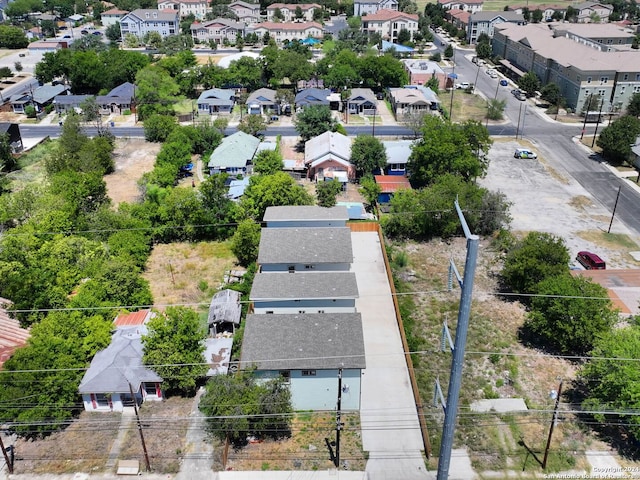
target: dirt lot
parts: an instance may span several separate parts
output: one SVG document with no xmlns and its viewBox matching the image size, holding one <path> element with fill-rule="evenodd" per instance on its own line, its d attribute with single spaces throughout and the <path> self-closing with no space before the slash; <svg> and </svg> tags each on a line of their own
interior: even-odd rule
<svg viewBox="0 0 640 480">
<path fill-rule="evenodd" d="M 139 199 L 140 193 L 136 182 L 141 178 L 143 174 L 152 170 L 156 157 L 160 150 L 162 144 L 158 143 L 151 143 L 141 139 L 133 139 L 121 138 L 116 140 L 116 148 L 114 154 L 114 158 L 116 165 L 115 172 L 104 177 L 107 187 L 108 194 L 115 206 L 122 202 L 132 202 Z"/>
</svg>

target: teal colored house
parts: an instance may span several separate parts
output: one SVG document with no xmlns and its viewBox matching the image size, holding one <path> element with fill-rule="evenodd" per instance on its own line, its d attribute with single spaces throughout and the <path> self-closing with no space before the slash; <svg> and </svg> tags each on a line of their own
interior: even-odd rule
<svg viewBox="0 0 640 480">
<path fill-rule="evenodd" d="M 364 343 L 361 317 L 359 313 L 315 313 L 311 314 L 280 314 L 267 315 L 253 314 L 247 315 L 243 339 L 241 362 L 242 368 L 256 367 L 256 375 L 263 379 L 283 377 L 289 386 L 294 410 L 332 410 L 336 408 L 338 395 L 338 374 L 342 372 L 341 410 L 360 410 L 362 371 L 365 367 Z"/>
<path fill-rule="evenodd" d="M 220 145 L 211 154 L 208 164 L 209 173 L 212 175 L 218 173 L 227 173 L 233 175 L 248 173 L 251 163 L 260 143 L 259 139 L 243 132 L 239 131 L 229 136 L 224 138 Z"/>
</svg>

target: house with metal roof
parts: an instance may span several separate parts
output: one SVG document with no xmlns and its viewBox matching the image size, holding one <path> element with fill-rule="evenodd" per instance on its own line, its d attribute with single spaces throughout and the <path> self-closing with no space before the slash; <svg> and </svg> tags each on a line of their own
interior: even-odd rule
<svg viewBox="0 0 640 480">
<path fill-rule="evenodd" d="M 249 95 L 246 102 L 248 114 L 266 115 L 269 114 L 280 115 L 280 105 L 276 98 L 277 93 L 276 90 L 265 88 L 260 88 Z"/>
<path fill-rule="evenodd" d="M 414 141 L 410 140 L 394 140 L 392 141 L 383 141 L 382 143 L 385 149 L 387 156 L 387 164 L 384 170 L 386 175 L 395 176 L 404 176 L 407 172 L 406 165 L 411 154 Z"/>
<path fill-rule="evenodd" d="M 297 272 L 293 274 L 285 272 L 256 273 L 250 294 L 254 313 L 259 314 L 271 314 L 322 313 L 338 312 L 351 313 L 356 312 L 355 301 L 358 296 L 358 289 L 354 272 Z"/>
<path fill-rule="evenodd" d="M 211 175 L 224 172 L 231 174 L 242 174 L 247 172 L 257 150 L 260 140 L 253 136 L 240 131 L 224 138 L 218 147 L 211 154 L 208 164 L 208 168 Z"/>
<path fill-rule="evenodd" d="M 214 330 L 217 333 L 227 328 L 231 331 L 235 331 L 235 327 L 240 325 L 241 317 L 241 294 L 237 291 L 228 289 L 224 289 L 214 294 L 211 300 L 208 315 L 208 322 L 209 328 Z"/>
<path fill-rule="evenodd" d="M 147 324 L 156 314 L 149 309 L 144 309 L 138 311 L 127 313 L 123 313 L 118 315 L 114 320 L 114 324 L 116 328 L 137 328 Z"/>
<path fill-rule="evenodd" d="M 235 103 L 236 97 L 236 91 L 233 89 L 226 89 L 212 88 L 201 93 L 197 100 L 197 108 L 199 113 L 212 115 L 217 114 L 230 114 Z"/>
<path fill-rule="evenodd" d="M 308 177 L 317 181 L 322 181 L 326 178 L 330 179 L 335 178 L 344 183 L 348 182 L 349 179 L 355 178 L 355 169 L 350 162 L 352 139 L 349 137 L 336 132 L 327 131 L 320 135 L 309 140 L 305 144 L 305 164 L 307 168 Z"/>
<path fill-rule="evenodd" d="M 137 9 L 121 17 L 120 21 L 122 40 L 124 40 L 127 34 L 131 34 L 141 39 L 148 33 L 153 32 L 157 32 L 163 38 L 180 33 L 179 16 L 179 12 L 175 10 L 166 10 L 162 11 L 155 9 Z"/>
<path fill-rule="evenodd" d="M 395 192 L 402 189 L 410 189 L 412 188 L 408 179 L 402 176 L 382 175 L 375 175 L 374 178 L 376 183 L 381 187 L 381 191 L 378 197 L 378 203 L 382 204 L 389 203 Z"/>
<path fill-rule="evenodd" d="M 141 336 L 146 333 L 146 328 L 142 325 L 134 328 L 118 328 L 113 335 L 109 346 L 95 355 L 80 384 L 79 389 L 85 410 L 99 412 L 122 411 L 124 407 L 132 405 L 134 398 L 137 403 L 141 403 L 145 401 L 159 401 L 163 399 L 161 387 L 163 379 L 156 373 L 142 364 L 143 348 Z M 133 399 L 130 393 L 133 389 Z"/>
<path fill-rule="evenodd" d="M 25 113 L 25 108 L 29 105 L 33 105 L 38 113 L 41 111 L 47 106 L 53 102 L 56 97 L 64 95 L 68 92 L 69 87 L 65 85 L 43 85 L 34 90 L 13 95 L 10 98 L 10 102 L 14 113 Z"/>
<path fill-rule="evenodd" d="M 16 350 L 26 344 L 30 336 L 30 331 L 21 327 L 19 321 L 11 318 L 7 309 L 12 304 L 8 299 L 0 298 L 0 369 Z"/>
<path fill-rule="evenodd" d="M 256 367 L 256 375 L 261 379 L 284 377 L 291 392 L 291 399 L 294 410 L 334 410 L 338 394 L 338 374 L 342 372 L 341 409 L 358 411 L 360 407 L 362 369 L 366 367 L 361 314 L 357 313 L 315 313 L 311 314 L 278 314 L 268 315 L 250 314 L 246 318 L 241 356 L 242 368 Z"/>
<path fill-rule="evenodd" d="M 257 261 L 262 272 L 285 272 L 326 271 L 349 271 L 353 258 L 351 232 L 348 227 L 327 227 L 309 228 L 303 227 L 299 228 L 262 228 Z"/>
<path fill-rule="evenodd" d="M 268 228 L 297 227 L 345 227 L 349 217 L 345 207 L 337 206 L 327 208 L 318 206 L 271 206 L 266 209 L 263 220 Z"/>
</svg>

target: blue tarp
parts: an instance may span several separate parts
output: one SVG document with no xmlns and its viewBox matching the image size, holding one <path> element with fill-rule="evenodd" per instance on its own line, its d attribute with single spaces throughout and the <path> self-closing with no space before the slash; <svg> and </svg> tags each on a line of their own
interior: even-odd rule
<svg viewBox="0 0 640 480">
<path fill-rule="evenodd" d="M 303 45 L 307 45 L 312 46 L 317 44 L 321 42 L 320 41 L 316 39 L 312 38 L 307 38 L 299 42 L 303 44 Z"/>
<path fill-rule="evenodd" d="M 385 52 L 392 48 L 395 49 L 396 52 L 401 53 L 410 53 L 414 51 L 414 49 L 413 48 L 390 42 L 383 40 L 382 43 L 382 51 Z"/>
</svg>

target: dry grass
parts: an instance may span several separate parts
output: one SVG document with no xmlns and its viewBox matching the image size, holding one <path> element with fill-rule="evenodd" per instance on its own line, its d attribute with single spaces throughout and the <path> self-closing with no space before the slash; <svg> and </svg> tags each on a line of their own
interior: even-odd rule
<svg viewBox="0 0 640 480">
<path fill-rule="evenodd" d="M 580 141 L 581 143 L 589 148 L 594 152 L 598 154 L 602 153 L 602 149 L 597 145 L 597 138 L 595 143 L 593 134 L 589 136 L 585 135 Z"/>
<path fill-rule="evenodd" d="M 140 407 L 139 411 L 147 450 L 150 460 L 152 471 L 162 473 L 175 473 L 179 470 L 180 460 L 183 454 L 183 449 L 186 443 L 186 434 L 190 419 L 189 415 L 194 399 L 173 397 L 161 402 L 147 402 Z M 131 459 L 140 461 L 140 465 L 144 467 L 144 457 L 140 438 L 135 419 L 131 423 L 124 443 L 118 458 L 124 460 Z"/>
<path fill-rule="evenodd" d="M 144 277 L 150 284 L 155 304 L 159 306 L 173 304 L 191 304 L 209 301 L 211 293 L 222 285 L 224 272 L 234 267 L 235 258 L 230 249 L 229 242 L 200 242 L 198 243 L 177 243 L 156 245 L 153 250 L 148 260 Z"/>
<path fill-rule="evenodd" d="M 15 445 L 16 451 L 15 474 L 70 473 L 80 471 L 93 471 L 102 470 L 106 463 L 111 446 L 117 435 L 120 422 L 120 415 L 115 413 L 95 413 L 83 412 L 78 419 L 66 429 L 41 440 L 32 441 L 19 438 Z"/>
<path fill-rule="evenodd" d="M 227 468 L 234 470 L 324 470 L 335 468 L 331 461 L 325 441 L 326 437 L 332 442 L 335 438 L 335 413 L 331 412 L 324 413 L 301 413 L 296 415 L 292 423 L 292 436 L 289 440 L 275 441 L 267 441 L 251 444 L 241 450 L 230 452 Z M 342 420 L 345 424 L 341 437 L 341 463 L 346 460 L 349 470 L 363 471 L 366 463 L 365 455 L 362 450 L 359 415 L 355 413 L 341 415 Z"/>
<path fill-rule="evenodd" d="M 484 121 L 486 117 L 487 107 L 486 103 L 482 98 L 477 95 L 469 94 L 461 90 L 453 89 L 453 113 L 452 117 L 454 121 L 475 120 L 480 122 Z M 451 93 L 447 93 L 446 101 L 443 95 L 443 102 L 446 108 L 450 108 Z"/>
<path fill-rule="evenodd" d="M 497 275 L 501 268 L 502 257 L 492 250 L 486 240 L 481 243 L 476 274 L 460 402 L 459 428 L 456 433 L 456 445 L 468 447 L 474 468 L 479 472 L 490 471 L 522 470 L 527 452 L 519 442 L 521 438 L 535 452 L 539 452 L 550 421 L 548 410 L 554 406 L 548 395 L 552 389 L 557 389 L 559 377 L 565 379 L 566 390 L 576 374 L 576 365 L 523 345 L 519 339 L 519 331 L 525 320 L 525 309 L 519 302 L 504 300 L 497 296 Z M 401 287 L 401 291 L 426 292 L 413 294 L 415 331 L 424 342 L 422 349 L 428 353 L 428 360 L 420 356 L 416 370 L 423 403 L 430 406 L 435 378 L 439 376 L 443 388 L 448 384 L 451 356 L 447 353 L 433 353 L 440 347 L 442 323 L 447 318 L 454 339 L 460 290 L 455 286 L 452 292 L 447 291 L 448 262 L 451 257 L 460 270 L 464 266 L 466 241 L 457 237 L 449 242 L 433 241 L 424 244 L 410 243 L 393 245 L 393 250 L 407 252 L 409 264 L 396 275 L 407 280 Z M 569 469 L 571 460 L 558 453 L 569 449 L 578 451 L 576 469 L 585 461 L 579 454 L 592 439 L 577 426 L 575 419 L 566 416 L 566 421 L 556 431 L 550 460 L 551 470 Z M 475 400 L 487 398 L 514 398 L 523 397 L 532 412 L 511 414 L 471 414 L 469 406 Z M 441 411 L 438 407 L 427 408 L 427 421 L 432 439 L 437 444 L 442 425 Z M 528 459 L 526 471 L 540 473 L 540 466 Z M 416 275 L 402 274 L 411 269 Z"/>
</svg>

